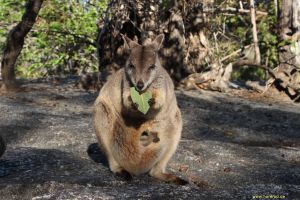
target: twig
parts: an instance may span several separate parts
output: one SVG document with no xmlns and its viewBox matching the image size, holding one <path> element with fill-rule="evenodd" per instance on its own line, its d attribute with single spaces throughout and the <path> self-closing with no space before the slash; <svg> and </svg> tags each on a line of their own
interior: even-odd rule
<svg viewBox="0 0 300 200">
<path fill-rule="evenodd" d="M 251 62 L 250 62 L 247 60 L 239 60 L 237 61 L 232 63 L 233 65 L 233 67 L 241 66 L 245 66 L 246 65 L 250 67 L 257 67 L 267 70 L 272 77 L 276 79 L 278 79 L 276 73 L 275 71 L 274 73 L 274 70 L 264 65 L 258 64 Z"/>
<path fill-rule="evenodd" d="M 221 59 L 220 61 L 223 62 L 228 59 L 236 55 L 242 51 L 243 49 L 238 49 L 239 50 L 237 50 L 226 56 Z M 247 49 L 253 45 L 251 43 L 250 45 L 244 46 L 244 49 L 246 49 Z"/>
</svg>

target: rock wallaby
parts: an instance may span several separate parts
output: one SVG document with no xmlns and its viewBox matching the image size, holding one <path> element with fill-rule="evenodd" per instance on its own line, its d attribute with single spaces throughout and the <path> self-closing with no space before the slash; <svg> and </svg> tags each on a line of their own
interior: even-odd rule
<svg viewBox="0 0 300 200">
<path fill-rule="evenodd" d="M 137 175 L 148 172 L 151 176 L 159 179 L 163 181 L 179 184 L 186 184 L 186 181 L 172 174 L 166 173 L 166 167 L 168 162 L 175 151 L 181 137 L 182 125 L 181 113 L 178 107 L 174 91 L 174 86 L 170 77 L 166 71 L 161 65 L 158 56 L 158 51 L 164 39 L 164 35 L 162 33 L 152 41 L 145 45 L 141 45 L 124 36 L 124 46 L 129 55 L 124 67 L 109 77 L 108 81 L 104 84 L 94 105 L 93 121 L 96 133 L 99 143 L 106 155 L 112 172 L 127 179 L 131 179 L 133 175 Z M 135 87 L 140 93 L 148 91 L 152 93 L 152 98 L 149 102 L 150 108 L 146 114 L 141 113 L 136 109 L 137 105 L 132 102 L 130 92 L 130 87 Z"/>
</svg>

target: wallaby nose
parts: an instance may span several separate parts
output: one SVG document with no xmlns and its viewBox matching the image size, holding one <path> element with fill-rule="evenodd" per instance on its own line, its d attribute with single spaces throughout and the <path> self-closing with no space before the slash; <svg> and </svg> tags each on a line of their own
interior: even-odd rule
<svg viewBox="0 0 300 200">
<path fill-rule="evenodd" d="M 139 80 L 137 83 L 137 88 L 138 90 L 142 90 L 144 88 L 144 84 L 142 80 Z"/>
</svg>

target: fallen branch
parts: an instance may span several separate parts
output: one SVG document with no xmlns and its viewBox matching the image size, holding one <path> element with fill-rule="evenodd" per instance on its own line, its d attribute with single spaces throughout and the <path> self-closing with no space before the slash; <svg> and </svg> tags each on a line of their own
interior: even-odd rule
<svg viewBox="0 0 300 200">
<path fill-rule="evenodd" d="M 229 79 L 232 72 L 232 65 L 231 63 L 224 67 L 221 64 L 215 63 L 211 65 L 211 70 L 206 72 L 200 73 L 195 73 L 188 76 L 188 77 L 181 81 L 181 85 L 186 89 L 190 89 L 194 88 L 199 89 L 205 89 L 215 91 L 225 92 L 228 88 Z"/>
<path fill-rule="evenodd" d="M 254 62 L 250 62 L 247 60 L 239 60 L 237 61 L 232 63 L 233 67 L 244 66 L 246 65 L 250 67 L 257 67 L 267 70 L 272 77 L 276 79 L 277 79 L 276 71 L 275 73 L 274 70 L 264 65 L 258 64 L 252 63 Z"/>
<path fill-rule="evenodd" d="M 280 91 L 284 91 L 290 98 L 291 99 L 295 101 L 299 101 L 300 97 L 300 88 L 296 88 L 292 85 L 288 82 L 290 81 L 284 79 L 282 73 L 276 72 L 272 69 L 264 65 L 252 63 L 247 60 L 239 60 L 231 64 L 233 67 L 246 66 L 244 65 L 251 67 L 258 67 L 267 70 L 272 78 L 274 79 L 273 83 L 278 90 Z M 293 90 L 291 94 L 291 92 L 290 89 Z"/>
<path fill-rule="evenodd" d="M 245 49 L 247 49 L 252 46 L 252 44 L 250 45 L 244 46 L 244 48 L 239 49 L 224 57 L 219 61 L 223 62 L 228 59 L 240 53 Z"/>
<path fill-rule="evenodd" d="M 207 9 L 204 9 L 204 12 L 217 12 L 228 13 L 226 12 L 233 13 L 248 14 L 250 13 L 250 10 L 246 9 L 235 8 L 231 7 L 227 7 L 227 8 L 209 9 L 211 8 Z M 266 16 L 269 14 L 266 12 L 260 11 L 256 11 L 256 14 L 264 16 Z"/>
<path fill-rule="evenodd" d="M 260 85 L 258 81 L 246 81 L 245 85 L 248 87 L 252 88 L 250 89 L 257 91 L 255 92 L 263 93 L 265 91 L 265 87 Z"/>
<path fill-rule="evenodd" d="M 274 85 L 278 91 L 284 91 L 287 96 L 292 100 L 296 102 L 300 102 L 300 90 L 297 86 L 291 85 L 289 81 L 290 79 L 289 74 L 282 72 L 276 71 L 269 67 L 265 65 L 255 63 L 255 61 L 251 61 L 247 59 L 241 59 L 235 62 L 231 63 L 224 67 L 223 68 L 222 64 L 215 63 L 211 65 L 211 69 L 208 71 L 200 73 L 195 73 L 190 75 L 181 82 L 181 86 L 186 89 L 203 89 L 222 92 L 226 91 L 229 87 L 230 83 L 229 79 L 230 79 L 233 67 L 240 67 L 244 66 L 253 67 L 257 67 L 266 70 L 272 78 L 268 81 L 269 83 L 266 86 L 267 89 L 270 85 Z M 267 90 L 262 88 L 259 84 L 253 82 L 249 82 L 246 84 L 259 92 L 264 92 Z M 299 70 L 293 73 L 300 73 Z M 269 82 L 271 79 L 271 83 Z"/>
</svg>

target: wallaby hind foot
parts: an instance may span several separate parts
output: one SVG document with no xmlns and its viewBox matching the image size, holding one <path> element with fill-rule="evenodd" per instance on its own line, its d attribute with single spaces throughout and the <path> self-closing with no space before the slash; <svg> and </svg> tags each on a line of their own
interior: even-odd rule
<svg viewBox="0 0 300 200">
<path fill-rule="evenodd" d="M 185 185 L 189 183 L 189 182 L 172 174 L 166 173 L 159 173 L 151 174 L 150 172 L 150 176 L 151 176 L 158 179 L 168 183 L 173 183 L 177 185 Z"/>
<path fill-rule="evenodd" d="M 121 170 L 121 171 L 115 173 L 115 175 L 121 178 L 126 181 L 131 181 L 133 179 L 130 173 L 125 170 Z"/>
</svg>

